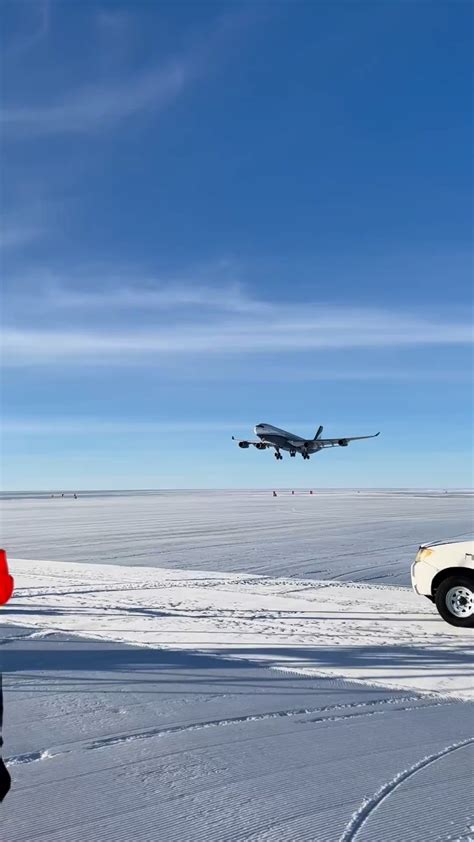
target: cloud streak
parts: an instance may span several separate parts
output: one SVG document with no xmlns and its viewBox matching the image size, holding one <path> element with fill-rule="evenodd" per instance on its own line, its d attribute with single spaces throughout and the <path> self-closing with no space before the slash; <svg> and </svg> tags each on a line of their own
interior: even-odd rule
<svg viewBox="0 0 474 842">
<path fill-rule="evenodd" d="M 251 15 L 228 13 L 219 18 L 209 30 L 206 37 L 198 41 L 184 53 L 138 73 L 124 67 L 121 76 L 112 81 L 91 83 L 66 92 L 55 101 L 42 104 L 5 106 L 0 112 L 0 125 L 5 136 L 30 138 L 73 134 L 82 135 L 100 132 L 114 127 L 121 122 L 145 111 L 158 113 L 172 104 L 216 59 L 216 55 L 228 54 L 241 28 L 251 20 Z M 101 21 L 109 31 L 124 21 L 107 13 Z M 43 13 L 44 21 L 40 34 L 49 27 L 49 6 L 46 0 Z"/>
<path fill-rule="evenodd" d="M 367 308 L 280 305 L 272 305 L 265 313 L 214 316 L 200 310 L 198 319 L 184 320 L 177 314 L 169 321 L 152 328 L 140 329 L 109 328 L 57 330 L 9 327 L 5 329 L 3 339 L 3 360 L 6 365 L 71 364 L 104 362 L 108 364 L 147 361 L 153 359 L 202 355 L 239 355 L 255 353 L 279 354 L 342 349 L 373 349 L 453 345 L 469 345 L 474 341 L 471 324 L 431 320 L 406 314 Z"/>
<path fill-rule="evenodd" d="M 18 248 L 41 238 L 45 229 L 41 225 L 29 222 L 11 221 L 0 221 L 0 249 L 5 250 Z"/>
<path fill-rule="evenodd" d="M 20 434 L 54 435 L 61 434 L 67 435 L 88 434 L 141 434 L 211 432 L 215 430 L 230 431 L 242 429 L 247 430 L 253 426 L 252 422 L 224 422 L 216 420 L 194 421 L 171 420 L 164 422 L 114 421 L 91 418 L 82 418 L 74 420 L 66 418 L 54 418 L 52 419 L 4 419 L 1 423 L 1 429 L 3 433 Z"/>
<path fill-rule="evenodd" d="M 33 48 L 49 35 L 51 19 L 51 0 L 36 0 L 36 2 L 29 4 L 28 11 L 31 13 L 28 19 L 32 20 L 33 24 L 29 31 L 23 33 L 12 41 L 6 49 L 4 54 L 9 57 L 20 57 Z M 16 8 L 21 8 L 19 2 Z"/>
<path fill-rule="evenodd" d="M 175 60 L 162 67 L 153 69 L 132 79 L 111 85 L 101 84 L 89 85 L 69 94 L 57 103 L 39 106 L 29 106 L 5 108 L 0 112 L 0 122 L 6 135 L 23 136 L 44 136 L 58 134 L 84 134 L 103 130 L 145 109 L 162 110 L 172 103 L 181 93 L 193 76 L 192 62 L 185 60 Z"/>
<path fill-rule="evenodd" d="M 119 435 L 195 434 L 208 434 L 212 436 L 217 432 L 247 436 L 255 439 L 253 432 L 255 420 L 241 420 L 225 421 L 214 418 L 199 420 L 184 421 L 180 418 L 163 421 L 146 422 L 135 420 L 113 420 L 89 417 L 69 418 L 53 417 L 55 418 L 13 418 L 3 419 L 0 426 L 2 434 L 27 435 L 85 435 Z M 314 421 L 280 419 L 279 423 L 285 428 L 291 430 L 314 431 Z M 331 424 L 330 420 L 326 419 L 326 424 Z"/>
<path fill-rule="evenodd" d="M 9 299 L 9 306 L 24 311 L 55 313 L 62 312 L 106 314 L 133 310 L 138 312 L 163 311 L 184 308 L 191 310 L 201 310 L 243 313 L 264 312 L 268 309 L 269 305 L 248 295 L 240 283 L 229 284 L 224 289 L 209 285 L 203 285 L 177 279 L 161 282 L 155 278 L 140 281 L 140 286 L 130 285 L 130 279 L 124 280 L 119 275 L 114 278 L 109 278 L 107 288 L 103 289 L 66 288 L 57 283 L 56 277 L 46 278 L 40 282 L 37 278 L 31 281 L 32 291 L 25 294 L 20 294 L 14 289 Z M 94 284 L 89 277 L 89 287 Z"/>
</svg>

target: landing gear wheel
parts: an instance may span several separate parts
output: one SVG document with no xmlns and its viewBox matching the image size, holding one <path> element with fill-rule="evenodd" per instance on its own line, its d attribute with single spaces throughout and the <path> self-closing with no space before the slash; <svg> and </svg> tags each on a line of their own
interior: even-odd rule
<svg viewBox="0 0 474 842">
<path fill-rule="evenodd" d="M 280 452 L 276 450 L 274 455 L 276 460 L 282 460 L 283 458 Z"/>
<path fill-rule="evenodd" d="M 439 613 L 445 621 L 454 626 L 467 627 L 474 627 L 474 576 L 461 572 L 444 579 L 436 590 L 435 601 Z"/>
<path fill-rule="evenodd" d="M 296 452 L 294 451 L 290 451 L 290 457 L 294 457 L 296 456 Z"/>
</svg>

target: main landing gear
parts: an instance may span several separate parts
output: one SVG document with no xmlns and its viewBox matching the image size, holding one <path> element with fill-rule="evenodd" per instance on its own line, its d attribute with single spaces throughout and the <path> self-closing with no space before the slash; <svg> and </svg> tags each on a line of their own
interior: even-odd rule
<svg viewBox="0 0 474 842">
<path fill-rule="evenodd" d="M 296 451 L 290 451 L 290 457 L 295 457 L 296 455 Z"/>
<path fill-rule="evenodd" d="M 283 457 L 279 450 L 275 450 L 275 451 L 274 455 L 276 460 L 282 460 L 283 458 Z"/>
<path fill-rule="evenodd" d="M 306 451 L 302 451 L 302 456 L 304 460 L 309 460 L 310 458 L 310 454 Z"/>
</svg>

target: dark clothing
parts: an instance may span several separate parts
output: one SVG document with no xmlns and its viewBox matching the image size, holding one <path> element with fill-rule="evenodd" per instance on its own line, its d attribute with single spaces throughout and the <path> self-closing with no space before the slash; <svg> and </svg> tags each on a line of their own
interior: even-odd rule
<svg viewBox="0 0 474 842">
<path fill-rule="evenodd" d="M 14 587 L 14 581 L 9 572 L 7 560 L 6 550 L 0 549 L 0 605 L 4 604 L 9 600 L 12 595 Z M 0 672 L 0 802 L 2 802 L 10 789 L 11 781 L 9 773 L 3 762 L 1 755 L 1 751 L 3 744 L 2 734 L 3 714 L 3 702 L 2 675 Z"/>
<path fill-rule="evenodd" d="M 0 755 L 0 803 L 7 794 L 10 788 L 11 782 L 10 776 L 7 770 Z M 3 712 L 3 702 L 2 681 L 2 677 L 0 673 L 0 749 L 3 744 L 3 740 L 1 734 L 2 730 Z"/>
</svg>

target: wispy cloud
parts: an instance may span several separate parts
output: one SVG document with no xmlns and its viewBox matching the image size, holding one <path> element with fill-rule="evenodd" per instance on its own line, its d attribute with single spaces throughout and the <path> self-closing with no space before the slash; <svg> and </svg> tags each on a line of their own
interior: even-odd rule
<svg viewBox="0 0 474 842">
<path fill-rule="evenodd" d="M 50 0 L 36 0 L 36 2 L 17 4 L 17 9 L 22 9 L 28 12 L 28 27 L 12 40 L 5 51 L 5 55 L 9 57 L 19 58 L 38 44 L 49 35 L 51 20 L 51 4 Z"/>
<path fill-rule="evenodd" d="M 96 17 L 96 22 L 99 29 L 104 31 L 108 35 L 116 36 L 117 34 L 122 37 L 127 37 L 130 28 L 134 21 L 133 15 L 130 11 L 116 7 L 104 7 L 97 12 Z"/>
<path fill-rule="evenodd" d="M 114 434 L 118 435 L 127 434 L 189 433 L 196 432 L 202 433 L 207 431 L 220 430 L 224 431 L 247 430 L 252 427 L 252 422 L 247 421 L 225 422 L 216 420 L 194 421 L 171 420 L 164 422 L 119 421 L 90 418 L 56 418 L 50 419 L 2 419 L 0 426 L 3 433 L 49 435 L 103 434 L 105 435 Z"/>
<path fill-rule="evenodd" d="M 22 137 L 94 133 L 112 128 L 124 120 L 145 111 L 158 113 L 173 103 L 216 59 L 226 47 L 228 52 L 239 31 L 249 18 L 246 14 L 227 13 L 220 18 L 209 29 L 206 37 L 196 41 L 185 53 L 174 56 L 139 72 L 131 71 L 130 67 L 121 67 L 120 72 L 115 67 L 115 80 L 111 81 L 109 73 L 105 81 L 99 80 L 65 92 L 55 100 L 39 104 L 30 104 L 7 106 L 0 110 L 0 123 L 5 136 Z M 123 28 L 125 17 L 107 11 L 99 19 L 108 35 L 117 34 L 117 28 Z M 46 3 L 43 14 L 43 28 L 49 25 L 49 7 Z"/>
<path fill-rule="evenodd" d="M 124 119 L 148 108 L 158 111 L 166 107 L 176 99 L 193 76 L 192 62 L 184 60 L 176 60 L 158 68 L 154 68 L 139 76 L 112 85 L 103 83 L 86 86 L 74 92 L 70 92 L 60 101 L 48 105 L 4 108 L 0 114 L 4 132 L 8 134 L 34 136 L 77 133 L 82 134 L 105 129 Z"/>
<path fill-rule="evenodd" d="M 6 328 L 3 337 L 4 362 L 10 365 L 22 365 L 101 362 L 112 363 L 125 363 L 162 357 L 168 359 L 185 355 L 231 355 L 257 353 L 273 354 L 334 349 L 374 349 L 422 346 L 465 345 L 473 342 L 472 325 L 446 320 L 435 320 L 403 313 L 360 307 L 281 304 L 270 305 L 265 313 L 213 314 L 199 310 L 198 318 L 184 320 L 176 310 L 171 322 L 169 318 L 150 329 L 127 329 L 117 326 L 91 330 L 80 329 L 42 330 L 14 327 Z"/>
<path fill-rule="evenodd" d="M 21 187 L 18 191 L 18 200 L 10 206 L 5 200 L 0 213 L 0 249 L 4 251 L 18 249 L 48 236 L 54 226 L 54 219 L 59 209 L 58 205 L 50 200 L 45 200 L 38 189 L 32 197 L 25 198 Z M 33 285 L 37 286 L 37 282 L 33 281 Z M 41 298 L 41 293 L 36 297 Z"/>
<path fill-rule="evenodd" d="M 2 220 L 0 223 L 0 249 L 5 250 L 19 247 L 38 239 L 44 234 L 44 228 L 39 224 L 17 220 Z"/>
<path fill-rule="evenodd" d="M 252 432 L 256 419 L 247 419 L 221 420 L 214 418 L 184 421 L 180 418 L 170 419 L 166 421 L 146 422 L 135 420 L 119 420 L 88 417 L 72 418 L 55 417 L 53 418 L 8 418 L 0 420 L 0 428 L 3 434 L 48 436 L 46 435 L 121 435 L 194 434 L 208 434 L 212 436 L 216 433 L 241 435 L 256 438 Z M 282 418 L 278 422 L 286 429 L 314 432 L 315 419 L 305 420 L 286 419 Z M 331 424 L 330 420 L 326 418 L 325 424 Z"/>
<path fill-rule="evenodd" d="M 95 279 L 95 275 L 88 277 L 88 289 L 77 284 L 74 288 L 63 286 L 54 275 L 30 278 L 26 275 L 31 290 L 25 294 L 13 292 L 8 303 L 13 309 L 21 308 L 22 312 L 73 313 L 109 314 L 115 312 L 134 310 L 148 312 L 182 308 L 229 312 L 264 312 L 269 305 L 250 296 L 239 282 L 228 284 L 225 288 L 204 284 L 197 284 L 186 278 L 167 278 L 162 281 L 156 278 L 138 278 L 139 286 L 133 285 L 129 277 L 119 275 L 107 277 L 107 286 L 104 287 L 104 277 Z"/>
</svg>

